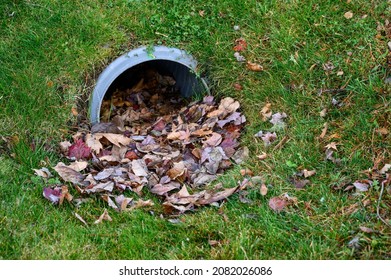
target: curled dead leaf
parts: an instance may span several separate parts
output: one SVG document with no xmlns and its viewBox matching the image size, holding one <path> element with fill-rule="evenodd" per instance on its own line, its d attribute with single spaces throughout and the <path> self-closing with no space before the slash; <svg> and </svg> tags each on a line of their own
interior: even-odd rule
<svg viewBox="0 0 391 280">
<path fill-rule="evenodd" d="M 107 209 L 105 209 L 101 216 L 94 222 L 94 224 L 98 224 L 102 222 L 103 220 L 112 221 L 112 219 L 109 215 Z"/>
<path fill-rule="evenodd" d="M 260 155 L 257 155 L 257 157 L 259 160 L 263 160 L 267 158 L 268 155 L 264 152 Z"/>
<path fill-rule="evenodd" d="M 175 162 L 172 168 L 167 171 L 167 175 L 173 180 L 177 179 L 186 175 L 185 173 L 187 170 L 183 161 L 179 161 L 181 162 Z M 182 181 L 181 179 L 180 181 Z"/>
<path fill-rule="evenodd" d="M 262 120 L 265 121 L 266 121 L 271 118 L 272 114 L 271 105 L 271 103 L 267 103 L 261 110 Z"/>
<path fill-rule="evenodd" d="M 53 176 L 49 170 L 45 167 L 40 168 L 42 169 L 33 169 L 36 175 L 44 178 L 49 178 Z"/>
<path fill-rule="evenodd" d="M 227 198 L 236 192 L 239 188 L 240 187 L 236 187 L 232 188 L 229 188 L 219 192 L 213 194 L 209 194 L 209 195 L 204 197 L 204 198 L 197 201 L 197 204 L 202 205 L 211 204 Z"/>
<path fill-rule="evenodd" d="M 251 70 L 249 71 L 260 72 L 264 70 L 263 67 L 264 66 L 259 65 L 261 64 L 250 62 L 248 61 L 246 65 L 247 69 Z"/>
<path fill-rule="evenodd" d="M 310 171 L 306 169 L 304 169 L 303 172 L 304 177 L 307 178 L 312 176 L 316 174 L 316 171 L 314 170 L 310 170 Z"/>
</svg>

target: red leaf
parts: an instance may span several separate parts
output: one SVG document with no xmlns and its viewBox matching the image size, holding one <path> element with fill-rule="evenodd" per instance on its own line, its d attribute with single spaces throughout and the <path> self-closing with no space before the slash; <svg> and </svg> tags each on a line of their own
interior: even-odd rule
<svg viewBox="0 0 391 280">
<path fill-rule="evenodd" d="M 245 50 L 247 48 L 247 44 L 245 40 L 246 39 L 240 38 L 236 40 L 235 41 L 235 45 L 233 49 L 234 51 L 239 52 Z"/>
<path fill-rule="evenodd" d="M 70 146 L 68 152 L 68 156 L 72 158 L 76 158 L 77 160 L 82 159 L 88 159 L 91 155 L 91 149 L 86 145 L 82 139 L 78 139 L 75 143 Z"/>
</svg>

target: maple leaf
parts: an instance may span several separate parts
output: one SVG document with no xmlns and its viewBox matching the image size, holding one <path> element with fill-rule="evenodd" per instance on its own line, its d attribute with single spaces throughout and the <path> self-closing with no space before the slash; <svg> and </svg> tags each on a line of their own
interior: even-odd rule
<svg viewBox="0 0 391 280">
<path fill-rule="evenodd" d="M 90 158 L 91 154 L 91 148 L 87 146 L 83 140 L 82 139 L 78 139 L 75 143 L 70 146 L 68 150 L 68 157 L 78 159 L 76 160 L 82 159 L 86 159 Z"/>
<path fill-rule="evenodd" d="M 99 154 L 102 149 L 103 151 L 103 146 L 100 140 L 103 136 L 103 135 L 90 134 L 90 133 L 86 135 L 86 145 L 93 151 L 97 153 L 95 154 Z"/>
</svg>

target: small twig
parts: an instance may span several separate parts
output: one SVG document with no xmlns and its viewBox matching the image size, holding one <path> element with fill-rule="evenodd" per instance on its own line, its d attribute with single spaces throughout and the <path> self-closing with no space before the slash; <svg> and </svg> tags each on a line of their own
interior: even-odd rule
<svg viewBox="0 0 391 280">
<path fill-rule="evenodd" d="M 281 148 L 283 145 L 287 143 L 289 139 L 288 136 L 284 136 L 284 138 L 273 148 L 273 152 L 274 151 Z"/>
<path fill-rule="evenodd" d="M 160 35 L 167 38 L 168 37 L 170 36 L 167 35 L 156 31 L 155 33 L 156 35 Z"/>
<path fill-rule="evenodd" d="M 391 177 L 387 179 L 382 181 L 381 186 L 381 188 L 379 198 L 377 204 L 377 210 L 376 208 L 377 217 L 385 224 L 390 227 L 391 227 L 391 224 L 385 220 L 380 216 L 380 204 L 384 190 L 385 183 L 388 182 Z"/>
<path fill-rule="evenodd" d="M 332 89 L 320 89 L 318 93 L 319 96 L 323 94 L 324 93 L 337 93 L 346 91 L 346 89 L 344 88 L 336 88 Z"/>
</svg>

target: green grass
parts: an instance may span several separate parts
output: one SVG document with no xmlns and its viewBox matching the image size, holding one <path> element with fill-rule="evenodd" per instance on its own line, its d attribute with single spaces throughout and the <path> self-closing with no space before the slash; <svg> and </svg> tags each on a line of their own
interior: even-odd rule
<svg viewBox="0 0 391 280">
<path fill-rule="evenodd" d="M 390 133 L 383 135 L 377 132 L 380 127 L 391 131 L 390 90 L 383 81 L 391 74 L 387 66 L 387 42 L 391 40 L 384 28 L 385 19 L 390 18 L 390 5 L 384 1 L 314 1 L 310 0 L 296 1 L 239 1 L 119 0 L 103 1 L 3 0 L 0 6 L 0 259 L 390 259 L 391 230 L 376 217 L 376 206 L 380 191 L 379 187 L 372 187 L 369 192 L 356 196 L 351 193 L 333 190 L 333 186 L 366 178 L 362 171 L 372 169 L 375 159 L 381 159 L 381 164 L 390 163 Z M 236 166 L 220 179 L 226 187 L 233 187 L 242 179 L 239 170 L 247 166 L 270 186 L 267 196 L 262 196 L 257 188 L 248 189 L 253 204 L 243 204 L 235 194 L 219 209 L 210 206 L 180 217 L 181 223 L 173 224 L 159 216 L 162 211 L 157 198 L 152 197 L 157 204 L 150 209 L 154 214 L 142 209 L 120 214 L 108 210 L 114 222 L 92 225 L 105 206 L 100 200 L 93 200 L 76 209 L 66 204 L 61 207 L 53 206 L 42 197 L 42 190 L 48 183 L 33 174 L 32 168 L 53 167 L 60 159 L 56 143 L 69 137 L 77 121 L 70 108 L 80 106 L 91 92 L 95 81 L 101 70 L 117 56 L 138 46 L 160 44 L 185 49 L 196 57 L 214 95 L 231 96 L 239 100 L 248 121 L 241 141 L 251 149 L 250 158 L 241 166 Z M 254 132 L 271 128 L 270 123 L 261 121 L 259 112 L 267 102 L 271 102 L 273 111 L 287 112 L 287 127 L 278 133 L 279 139 L 287 135 L 288 141 L 279 149 L 265 148 L 262 142 L 254 139 Z M 248 60 L 262 64 L 266 70 L 259 73 L 251 72 L 233 56 L 234 40 L 243 36 L 249 47 L 243 54 Z M 286 180 L 301 168 L 316 169 L 317 173 L 306 190 L 297 190 Z M 279 214 L 273 212 L 268 206 L 269 199 L 285 192 L 298 198 L 298 204 Z M 324 146 L 333 141 L 337 142 L 340 166 L 324 160 Z M 381 205 L 383 218 L 391 219 L 391 196 L 385 191 Z M 355 235 L 360 237 L 360 249 L 349 248 L 348 243 Z M 330 127 L 324 140 L 317 139 L 326 121 Z M 91 225 L 86 227 L 73 216 L 75 210 Z M 321 66 L 330 60 L 335 68 L 327 74 Z M 333 98 L 345 102 L 341 108 L 330 105 Z M 264 151 L 270 156 L 262 162 L 255 157 Z M 377 231 L 371 234 L 360 231 L 360 225 Z M 318 93 L 322 90 L 341 88 L 345 91 Z M 233 83 L 241 83 L 243 91 L 235 91 Z M 350 20 L 343 17 L 348 10 L 355 14 Z M 357 212 L 345 213 L 356 202 Z M 324 119 L 318 114 L 325 108 L 329 109 Z M 289 159 L 297 168 L 286 165 Z M 210 240 L 221 242 L 211 247 Z M 233 29 L 234 24 L 240 26 L 239 32 Z M 327 138 L 334 133 L 340 138 Z"/>
</svg>

